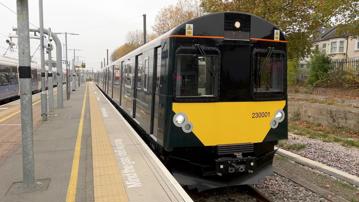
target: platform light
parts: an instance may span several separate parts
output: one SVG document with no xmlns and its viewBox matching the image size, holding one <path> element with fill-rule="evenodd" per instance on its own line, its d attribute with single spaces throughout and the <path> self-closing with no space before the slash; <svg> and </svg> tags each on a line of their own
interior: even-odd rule
<svg viewBox="0 0 359 202">
<path fill-rule="evenodd" d="M 282 110 L 278 110 L 275 115 L 275 119 L 280 123 L 280 122 L 284 121 L 285 115 L 284 111 Z"/>
<path fill-rule="evenodd" d="M 182 128 L 183 132 L 188 133 L 192 132 L 193 127 L 192 123 L 188 122 L 186 123 L 182 126 Z"/>
<path fill-rule="evenodd" d="M 174 125 L 178 126 L 176 127 L 181 127 L 186 123 L 187 119 L 186 115 L 183 113 L 178 113 L 174 115 L 173 120 Z"/>
</svg>

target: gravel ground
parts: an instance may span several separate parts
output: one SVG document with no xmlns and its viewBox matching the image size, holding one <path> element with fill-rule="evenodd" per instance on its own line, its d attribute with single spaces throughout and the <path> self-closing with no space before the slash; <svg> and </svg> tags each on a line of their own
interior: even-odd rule
<svg viewBox="0 0 359 202">
<path fill-rule="evenodd" d="M 255 198 L 247 194 L 247 192 L 243 191 L 241 187 L 237 186 L 238 187 L 230 187 L 211 190 L 202 192 L 190 191 L 186 192 L 190 195 L 194 202 L 256 202 Z"/>
<path fill-rule="evenodd" d="M 349 173 L 353 175 L 359 176 L 359 149 L 345 147 L 341 145 L 336 143 L 326 142 L 292 134 L 290 134 L 288 139 L 287 144 L 301 144 L 305 145 L 305 148 L 297 151 L 291 151 L 305 157 L 325 164 L 336 168 Z"/>
<path fill-rule="evenodd" d="M 298 201 L 311 202 L 318 201 L 323 202 L 327 201 L 326 199 L 322 198 L 318 195 L 295 183 L 284 177 L 274 174 L 273 176 L 269 176 L 264 179 L 263 182 L 255 186 L 268 197 L 274 201 L 278 202 L 281 201 Z"/>
</svg>

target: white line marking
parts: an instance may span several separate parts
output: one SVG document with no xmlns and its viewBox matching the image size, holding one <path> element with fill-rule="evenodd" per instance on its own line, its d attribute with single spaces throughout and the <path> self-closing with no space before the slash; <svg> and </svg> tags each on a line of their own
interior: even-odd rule
<svg viewBox="0 0 359 202">
<path fill-rule="evenodd" d="M 105 108 L 103 107 L 102 106 L 101 110 L 103 117 L 106 118 L 108 117 L 108 114 Z"/>
<path fill-rule="evenodd" d="M 120 163 L 122 167 L 121 171 L 123 176 L 125 177 L 125 181 L 127 188 L 135 188 L 142 187 L 142 184 L 139 178 L 137 173 L 136 173 L 134 165 L 136 163 L 129 157 L 124 144 L 123 143 L 122 139 L 116 139 L 115 142 L 115 152 L 119 158 Z"/>
<path fill-rule="evenodd" d="M 0 107 L 0 110 L 5 110 L 9 108 L 6 107 Z"/>
</svg>

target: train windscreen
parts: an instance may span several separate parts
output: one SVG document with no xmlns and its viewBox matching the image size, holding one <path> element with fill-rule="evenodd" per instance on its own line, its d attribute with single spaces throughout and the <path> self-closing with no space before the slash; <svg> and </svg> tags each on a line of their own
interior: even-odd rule
<svg viewBox="0 0 359 202">
<path fill-rule="evenodd" d="M 176 59 L 176 97 L 213 97 L 217 96 L 218 86 L 219 55 L 218 51 L 208 51 L 202 48 L 198 50 L 194 48 L 188 50 L 184 50 L 177 52 Z"/>
<path fill-rule="evenodd" d="M 271 47 L 266 50 L 258 51 L 254 53 L 254 80 L 255 78 L 254 85 L 254 92 L 258 93 L 265 92 L 283 92 L 284 74 L 284 69 L 285 55 L 280 51 L 273 50 Z"/>
</svg>

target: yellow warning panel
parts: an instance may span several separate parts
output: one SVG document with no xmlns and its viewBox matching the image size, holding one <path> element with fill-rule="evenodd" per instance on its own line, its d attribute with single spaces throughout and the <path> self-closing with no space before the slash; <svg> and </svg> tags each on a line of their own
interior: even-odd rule
<svg viewBox="0 0 359 202">
<path fill-rule="evenodd" d="M 188 36 L 193 36 L 193 24 L 186 24 L 186 30 L 185 35 Z"/>
</svg>

